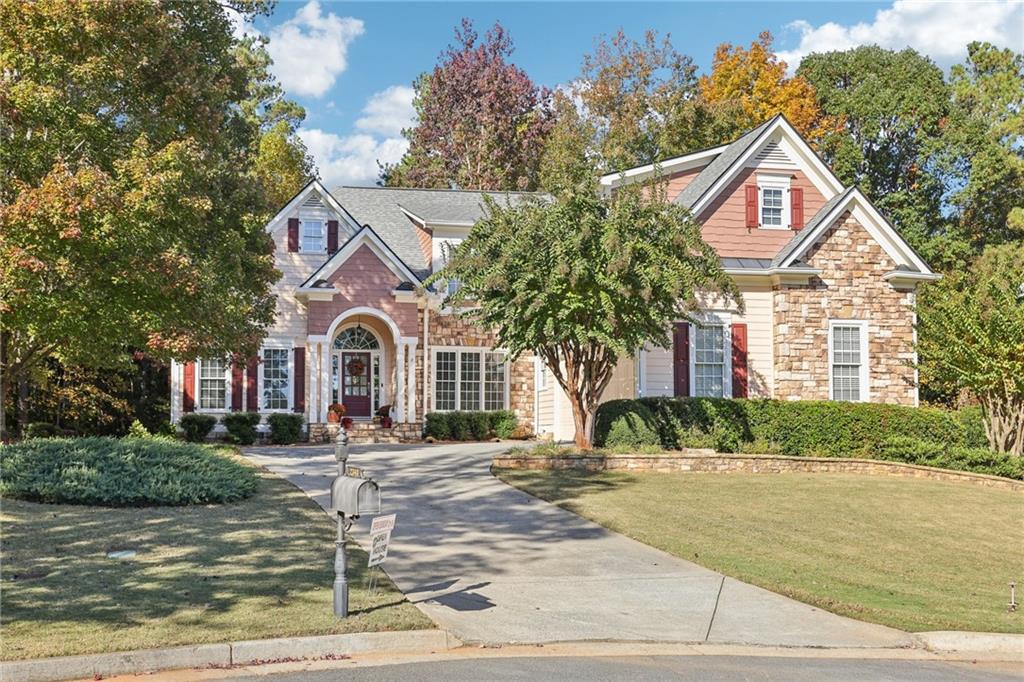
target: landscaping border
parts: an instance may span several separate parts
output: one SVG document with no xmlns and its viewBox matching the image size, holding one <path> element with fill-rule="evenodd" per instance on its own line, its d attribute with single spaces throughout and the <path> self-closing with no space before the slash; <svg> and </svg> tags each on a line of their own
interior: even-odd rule
<svg viewBox="0 0 1024 682">
<path fill-rule="evenodd" d="M 557 456 L 500 455 L 493 458 L 492 466 L 496 468 L 529 470 L 638 471 L 661 473 L 686 472 L 704 473 L 849 473 L 920 478 L 971 483 L 996 488 L 1024 491 L 1024 482 L 985 474 L 949 470 L 913 464 L 869 459 L 747 454 L 731 454 L 695 451 L 682 451 L 678 454 L 650 455 L 611 454 L 604 456 L 571 455 Z"/>
</svg>

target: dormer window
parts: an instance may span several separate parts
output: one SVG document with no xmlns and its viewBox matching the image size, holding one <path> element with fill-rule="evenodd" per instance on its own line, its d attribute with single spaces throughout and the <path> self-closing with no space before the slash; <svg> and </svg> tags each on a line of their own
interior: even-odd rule
<svg viewBox="0 0 1024 682">
<path fill-rule="evenodd" d="M 301 251 L 308 253 L 320 253 L 324 252 L 323 222 L 314 220 L 303 220 L 301 223 Z"/>
<path fill-rule="evenodd" d="M 766 176 L 758 175 L 758 207 L 759 227 L 769 229 L 789 229 L 791 225 L 789 193 L 790 193 L 790 178 L 786 176 Z"/>
</svg>

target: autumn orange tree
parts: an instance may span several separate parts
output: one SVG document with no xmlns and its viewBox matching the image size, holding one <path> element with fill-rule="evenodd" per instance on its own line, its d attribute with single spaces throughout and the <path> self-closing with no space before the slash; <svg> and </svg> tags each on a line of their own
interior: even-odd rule
<svg viewBox="0 0 1024 682">
<path fill-rule="evenodd" d="M 834 119 L 824 115 L 818 103 L 815 90 L 808 80 L 800 76 L 787 77 L 787 64 L 773 52 L 771 34 L 763 31 L 749 48 L 725 43 L 719 45 L 714 55 L 711 73 L 700 78 L 699 85 L 701 97 L 710 105 L 734 105 L 728 109 L 733 119 L 734 135 L 754 127 L 778 114 L 783 114 L 798 131 L 811 141 L 819 139 L 836 125 Z"/>
</svg>

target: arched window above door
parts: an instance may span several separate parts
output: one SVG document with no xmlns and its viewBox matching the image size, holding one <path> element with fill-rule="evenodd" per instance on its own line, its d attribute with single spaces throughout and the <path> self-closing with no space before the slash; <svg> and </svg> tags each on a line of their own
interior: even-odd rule
<svg viewBox="0 0 1024 682">
<path fill-rule="evenodd" d="M 380 345 L 377 339 L 371 332 L 364 328 L 358 326 L 346 329 L 339 333 L 334 342 L 333 347 L 338 350 L 374 350 L 379 349 Z"/>
</svg>

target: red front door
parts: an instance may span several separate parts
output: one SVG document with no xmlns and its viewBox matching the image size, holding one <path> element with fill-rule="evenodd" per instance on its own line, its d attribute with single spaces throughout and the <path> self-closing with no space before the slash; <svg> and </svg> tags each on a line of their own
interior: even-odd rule
<svg viewBox="0 0 1024 682">
<path fill-rule="evenodd" d="M 341 353 L 342 375 L 342 389 L 341 402 L 347 408 L 346 417 L 371 417 L 371 366 L 369 353 L 351 352 L 346 352 Z"/>
</svg>

